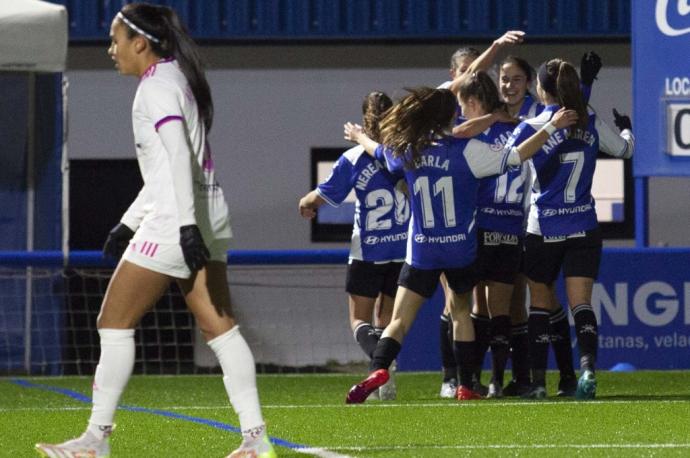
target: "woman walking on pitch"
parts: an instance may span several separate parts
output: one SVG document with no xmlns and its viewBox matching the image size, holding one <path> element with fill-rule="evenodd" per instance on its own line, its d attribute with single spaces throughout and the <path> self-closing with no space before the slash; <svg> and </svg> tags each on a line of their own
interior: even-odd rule
<svg viewBox="0 0 690 458">
<path fill-rule="evenodd" d="M 142 317 L 164 293 L 173 280 L 177 282 L 188 306 L 223 369 L 223 381 L 232 405 L 239 418 L 243 439 L 241 446 L 229 455 L 233 458 L 246 457 L 272 458 L 276 456 L 267 434 L 259 403 L 253 356 L 237 325 L 232 312 L 227 281 L 227 250 L 231 233 L 227 208 L 222 189 L 217 183 L 207 138 L 213 119 L 213 103 L 197 49 L 173 10 L 167 7 L 133 2 L 123 7 L 112 21 L 108 53 L 121 74 L 136 76 L 139 81 L 132 112 L 135 146 L 144 186 L 117 226 L 111 231 L 104 247 L 104 254 L 121 259 L 109 283 L 98 319 L 101 353 L 93 384 L 93 406 L 87 429 L 80 437 L 57 445 L 37 444 L 36 449 L 47 457 L 105 457 L 110 455 L 109 437 L 113 431 L 115 410 L 133 370 L 135 354 L 134 329 Z"/>
<path fill-rule="evenodd" d="M 399 273 L 404 259 L 410 210 L 407 197 L 398 184 L 404 185 L 403 179 L 388 172 L 384 164 L 369 155 L 358 145 L 344 152 L 336 162 L 329 177 L 299 201 L 299 213 L 306 218 L 315 218 L 317 209 L 325 203 L 338 207 L 353 189 L 357 198 L 347 273 L 346 288 L 348 294 L 350 324 L 355 339 L 366 354 L 371 359 L 381 334 L 390 321 Z M 365 99 L 362 106 L 364 132 L 377 142 L 380 136 L 379 121 L 392 104 L 391 98 L 381 92 L 372 92 Z M 380 388 L 378 394 L 381 400 L 395 400 L 395 386 L 392 379 Z M 372 324 L 372 316 L 376 309 L 376 319 Z"/>
<path fill-rule="evenodd" d="M 403 339 L 413 323 L 419 307 L 434 293 L 440 276 L 444 272 L 453 295 L 453 320 L 458 322 L 455 336 L 458 353 L 464 359 L 459 366 L 461 379 L 457 394 L 458 400 L 475 399 L 481 397 L 471 389 L 474 332 L 470 318 L 470 294 L 476 283 L 476 230 L 474 219 L 479 178 L 503 173 L 507 165 L 518 165 L 538 150 L 549 137 L 544 129 L 517 149 L 494 150 L 487 144 L 471 139 L 457 139 L 449 135 L 455 118 L 456 101 L 452 92 L 442 89 L 419 88 L 412 91 L 389 111 L 381 124 L 382 146 L 367 137 L 358 126 L 347 124 L 345 128 L 346 139 L 357 141 L 366 151 L 385 163 L 392 173 L 404 172 L 411 198 L 412 212 L 410 233 L 405 262 L 401 271 L 391 323 L 386 327 L 373 355 L 372 372 L 369 377 L 351 388 L 346 399 L 346 403 L 361 403 L 389 378 L 388 368 L 400 351 Z M 545 130 L 571 125 L 576 116 L 574 112 L 562 110 Z"/>
</svg>

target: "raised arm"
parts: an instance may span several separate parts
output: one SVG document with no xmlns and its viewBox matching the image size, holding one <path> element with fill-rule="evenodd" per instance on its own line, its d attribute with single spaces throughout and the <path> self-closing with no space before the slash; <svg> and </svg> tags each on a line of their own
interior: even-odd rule
<svg viewBox="0 0 690 458">
<path fill-rule="evenodd" d="M 565 128 L 574 124 L 578 118 L 577 112 L 573 110 L 568 110 L 561 107 L 544 126 L 516 147 L 513 147 L 508 157 L 508 165 L 515 166 L 529 159 L 536 154 L 556 130 Z"/>
<path fill-rule="evenodd" d="M 471 138 L 480 134 L 489 128 L 495 123 L 498 122 L 517 123 L 517 119 L 511 117 L 508 113 L 503 110 L 497 110 L 495 112 L 471 119 L 466 120 L 461 124 L 453 127 L 452 134 L 458 138 Z"/>
<path fill-rule="evenodd" d="M 374 157 L 374 153 L 379 144 L 371 139 L 364 133 L 363 129 L 360 125 L 347 122 L 344 126 L 344 139 L 361 145 L 370 156 Z"/>
<path fill-rule="evenodd" d="M 463 76 L 472 74 L 481 70 L 487 70 L 493 63 L 500 50 L 507 46 L 522 43 L 524 40 L 525 32 L 516 30 L 514 31 L 508 31 L 503 35 L 495 40 L 479 57 L 472 62 L 465 72 L 454 79 L 449 88 L 455 94 L 457 95 Z"/>
<path fill-rule="evenodd" d="M 626 159 L 632 157 L 634 150 L 634 139 L 631 122 L 629 117 L 621 114 L 615 109 L 613 109 L 614 119 L 615 124 L 620 129 L 620 134 L 616 134 L 612 129 L 597 116 L 595 123 L 595 127 L 598 133 L 600 150 L 609 155 Z"/>
<path fill-rule="evenodd" d="M 503 149 L 499 151 L 495 150 L 493 146 L 475 139 L 470 140 L 464 151 L 465 157 L 474 176 L 480 178 L 501 174 L 505 172 L 506 166 L 517 166 L 537 153 L 555 130 L 567 127 L 575 123 L 577 119 L 577 113 L 572 110 L 561 109 L 553 115 L 552 119 L 535 132 L 533 130 L 523 130 L 509 140 Z M 528 137 L 530 131 L 534 133 Z"/>
</svg>

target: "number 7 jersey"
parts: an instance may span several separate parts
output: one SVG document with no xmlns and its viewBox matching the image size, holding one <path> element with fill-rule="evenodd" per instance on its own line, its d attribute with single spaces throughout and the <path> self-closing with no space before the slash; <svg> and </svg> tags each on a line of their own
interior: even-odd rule
<svg viewBox="0 0 690 458">
<path fill-rule="evenodd" d="M 403 191 L 396 186 L 402 181 L 402 177 L 391 175 L 381 162 L 368 155 L 361 146 L 356 146 L 342 154 L 335 164 L 329 177 L 317 187 L 317 194 L 332 206 L 339 206 L 353 189 L 356 195 L 355 212 L 350 254 L 350 259 L 380 263 L 395 261 L 400 262 L 404 260 L 410 210 L 408 201 Z"/>
<path fill-rule="evenodd" d="M 605 153 L 614 157 L 627 158 L 631 157 L 634 149 L 634 139 L 630 130 L 625 130 L 619 135 L 615 133 L 594 114 L 590 114 L 586 129 L 558 129 L 547 141 L 540 151 L 530 159 L 531 177 L 531 205 L 528 220 L 527 232 L 538 235 L 551 236 L 563 236 L 594 229 L 598 226 L 594 199 L 591 194 L 591 190 L 597 155 L 600 150 Z M 533 119 L 520 123 L 507 145 L 518 145 L 549 121 L 559 106 L 552 105 L 546 107 L 540 115 Z"/>
</svg>

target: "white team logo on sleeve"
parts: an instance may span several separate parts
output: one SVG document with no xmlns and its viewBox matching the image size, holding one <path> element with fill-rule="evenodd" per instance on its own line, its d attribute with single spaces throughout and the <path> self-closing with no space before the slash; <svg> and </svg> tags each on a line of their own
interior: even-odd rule
<svg viewBox="0 0 690 458">
<path fill-rule="evenodd" d="M 690 18 L 687 17 L 690 12 L 690 4 L 689 0 L 676 0 L 677 4 L 675 9 L 677 15 L 672 14 L 673 8 L 669 9 L 669 0 L 657 0 L 655 15 L 658 28 L 664 34 L 668 36 L 679 36 L 690 32 L 690 27 L 687 27 L 678 29 L 669 24 L 669 18 L 673 17 L 675 19 L 682 21 L 686 23 L 690 23 Z"/>
</svg>

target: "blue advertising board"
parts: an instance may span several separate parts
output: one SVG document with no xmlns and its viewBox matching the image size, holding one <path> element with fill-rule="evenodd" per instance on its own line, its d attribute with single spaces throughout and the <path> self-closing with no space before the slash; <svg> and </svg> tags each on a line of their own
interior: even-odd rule
<svg viewBox="0 0 690 458">
<path fill-rule="evenodd" d="M 598 279 L 594 286 L 592 304 L 599 323 L 599 340 L 598 367 L 608 369 L 619 363 L 629 363 L 639 369 L 690 369 L 690 249 L 605 249 Z M 398 362 L 399 370 L 439 370 L 441 366 L 439 351 L 439 316 L 443 307 L 443 294 L 438 290 L 436 295 L 420 310 L 417 320 L 405 340 Z M 578 356 L 574 329 L 572 329 L 575 362 L 577 366 Z M 562 304 L 566 304 L 561 283 L 558 292 Z M 549 367 L 554 368 L 552 361 Z"/>
<path fill-rule="evenodd" d="M 636 138 L 636 150 L 633 160 L 635 176 L 690 176 L 690 5 L 687 0 L 632 1 L 632 37 L 633 97 L 634 117 L 633 128 Z"/>
</svg>

